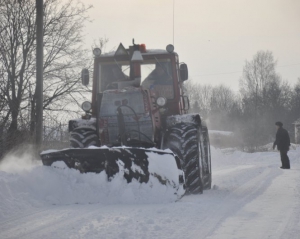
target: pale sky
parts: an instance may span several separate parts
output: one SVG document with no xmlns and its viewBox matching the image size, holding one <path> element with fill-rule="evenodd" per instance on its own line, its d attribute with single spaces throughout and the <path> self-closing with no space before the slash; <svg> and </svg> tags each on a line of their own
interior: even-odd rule
<svg viewBox="0 0 300 239">
<path fill-rule="evenodd" d="M 300 76 L 300 0 L 175 0 L 175 6 L 175 50 L 179 55 L 180 61 L 188 64 L 190 79 L 195 82 L 207 83 L 215 85 L 222 84 L 229 86 L 234 90 L 238 90 L 242 70 L 246 59 L 250 61 L 255 53 L 260 50 L 270 50 L 278 61 L 277 70 L 284 80 L 294 84 Z M 148 49 L 165 49 L 166 45 L 173 42 L 173 0 L 83 0 L 85 4 L 94 6 L 88 13 L 93 22 L 86 24 L 85 40 L 88 47 L 96 40 L 101 37 L 106 37 L 110 40 L 105 51 L 116 49 L 121 41 L 125 47 L 131 45 L 133 37 L 137 44 L 145 43 Z"/>
</svg>

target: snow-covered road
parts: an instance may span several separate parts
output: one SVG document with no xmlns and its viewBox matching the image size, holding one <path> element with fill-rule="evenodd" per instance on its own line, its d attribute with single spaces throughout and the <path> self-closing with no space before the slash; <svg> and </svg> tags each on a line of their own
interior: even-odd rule
<svg viewBox="0 0 300 239">
<path fill-rule="evenodd" d="M 54 205 L 49 204 L 56 196 L 63 195 L 62 189 L 69 190 L 64 183 L 73 182 L 78 176 L 69 176 L 64 178 L 59 174 L 61 180 L 65 180 L 58 189 L 57 194 L 50 198 L 39 192 L 40 188 L 35 185 L 23 186 L 20 181 L 35 184 L 43 184 L 48 181 L 36 176 L 45 174 L 45 177 L 51 177 L 51 172 L 45 173 L 40 165 L 28 171 L 14 173 L 0 172 L 0 238 L 112 238 L 207 238 L 212 239 L 271 238 L 300 238 L 300 148 L 289 152 L 292 170 L 279 170 L 279 154 L 275 152 L 270 152 L 249 154 L 240 152 L 226 155 L 217 150 L 213 150 L 213 189 L 205 192 L 201 195 L 187 196 L 176 202 L 167 202 L 151 204 L 147 202 L 130 203 L 128 197 L 122 204 L 122 198 L 117 202 L 109 203 L 105 197 L 105 203 L 95 203 L 95 198 L 98 194 L 80 196 L 79 194 L 86 194 L 91 193 L 88 182 L 96 183 L 94 178 L 85 178 L 84 190 L 82 189 L 77 193 L 68 192 L 74 200 L 68 206 L 63 199 Z M 31 180 L 27 179 L 30 175 L 37 177 Z M 72 190 L 78 190 L 73 187 L 77 184 L 72 184 Z M 55 190 L 51 189 L 51 193 L 55 195 Z M 47 168 L 52 171 L 57 169 Z M 27 195 L 30 193 L 39 195 Z M 78 205 L 73 203 L 79 201 Z"/>
</svg>

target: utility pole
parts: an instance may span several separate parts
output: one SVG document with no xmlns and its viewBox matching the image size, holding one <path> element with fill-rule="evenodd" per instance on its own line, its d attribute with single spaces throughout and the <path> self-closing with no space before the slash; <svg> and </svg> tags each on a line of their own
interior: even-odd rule
<svg viewBox="0 0 300 239">
<path fill-rule="evenodd" d="M 254 131 L 255 137 L 254 141 L 255 143 L 255 150 L 257 150 L 258 144 L 257 129 L 258 122 L 257 121 L 258 116 L 257 112 L 258 104 L 258 81 L 256 80 L 257 81 L 256 84 L 256 91 L 255 106 L 255 127 Z"/>
<path fill-rule="evenodd" d="M 37 150 L 40 150 L 42 145 L 43 137 L 43 14 L 43 0 L 36 0 L 36 42 L 37 46 L 36 51 L 36 102 L 36 126 L 35 130 L 36 136 L 36 142 Z"/>
</svg>

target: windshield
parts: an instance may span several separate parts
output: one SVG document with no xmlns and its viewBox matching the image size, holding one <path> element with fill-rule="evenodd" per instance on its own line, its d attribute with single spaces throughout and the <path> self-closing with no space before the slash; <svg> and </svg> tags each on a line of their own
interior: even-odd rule
<svg viewBox="0 0 300 239">
<path fill-rule="evenodd" d="M 172 67 L 170 59 L 158 59 L 154 58 L 150 60 L 144 60 L 141 64 L 141 84 L 143 88 L 150 89 L 150 88 L 155 90 L 157 97 L 162 96 L 168 99 L 173 99 L 174 97 L 173 81 L 172 76 Z M 130 81 L 130 70 L 129 61 L 113 61 L 115 62 L 100 63 L 100 93 L 108 89 L 113 89 L 113 83 L 117 82 L 126 81 Z"/>
</svg>

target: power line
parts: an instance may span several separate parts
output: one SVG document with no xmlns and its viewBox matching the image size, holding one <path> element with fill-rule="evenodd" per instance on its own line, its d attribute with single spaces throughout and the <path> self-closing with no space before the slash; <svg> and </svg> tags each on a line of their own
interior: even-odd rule
<svg viewBox="0 0 300 239">
<path fill-rule="evenodd" d="M 300 63 L 295 63 L 297 64 L 291 64 L 287 65 L 277 66 L 278 67 L 282 67 L 293 66 L 300 65 Z"/>
<path fill-rule="evenodd" d="M 209 76 L 216 75 L 220 75 L 235 74 L 244 72 L 242 71 L 235 71 L 233 72 L 229 72 L 215 73 L 207 74 L 203 74 L 191 75 L 194 76 Z M 292 64 L 286 65 L 276 66 L 279 68 L 293 66 L 300 65 L 300 63 L 295 63 L 297 64 Z"/>
<path fill-rule="evenodd" d="M 217 73 L 207 74 L 193 75 L 194 76 L 207 76 L 214 75 L 218 75 L 233 74 L 240 73 L 243 71 L 237 71 L 233 72 L 229 72 Z"/>
</svg>

